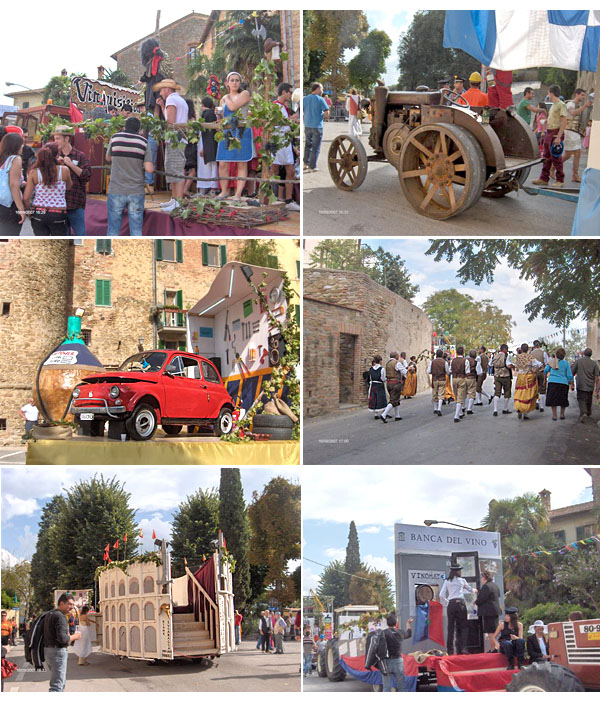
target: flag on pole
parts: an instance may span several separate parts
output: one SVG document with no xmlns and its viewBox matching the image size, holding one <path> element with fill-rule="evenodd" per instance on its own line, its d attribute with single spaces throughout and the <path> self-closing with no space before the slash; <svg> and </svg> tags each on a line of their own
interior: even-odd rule
<svg viewBox="0 0 600 702">
<path fill-rule="evenodd" d="M 127 533 L 125 533 L 123 539 L 124 543 L 127 543 Z"/>
<path fill-rule="evenodd" d="M 109 556 L 108 557 L 108 553 L 106 550 L 103 555 L 103 559 L 104 561 L 108 560 Z"/>
<path fill-rule="evenodd" d="M 110 546 L 111 545 L 107 544 L 104 550 L 106 552 L 108 552 L 110 548 Z"/>
<path fill-rule="evenodd" d="M 113 548 L 118 549 L 119 547 L 119 540 L 117 539 L 113 546 Z"/>
<path fill-rule="evenodd" d="M 141 540 L 143 537 L 143 531 L 141 528 L 138 535 Z"/>
<path fill-rule="evenodd" d="M 443 47 L 460 49 L 471 55 L 485 66 L 507 71 L 536 67 L 555 67 L 578 71 L 596 71 L 600 39 L 600 10 L 533 10 L 521 8 L 509 10 L 446 10 Z"/>
<path fill-rule="evenodd" d="M 187 559 L 184 555 L 184 565 L 186 568 L 188 564 Z"/>
<path fill-rule="evenodd" d="M 74 103 L 70 102 L 69 113 L 72 123 L 77 123 L 83 121 L 83 113 L 76 107 Z"/>
<path fill-rule="evenodd" d="M 155 530 L 153 530 L 152 535 L 152 539 L 156 539 L 156 535 Z"/>
</svg>

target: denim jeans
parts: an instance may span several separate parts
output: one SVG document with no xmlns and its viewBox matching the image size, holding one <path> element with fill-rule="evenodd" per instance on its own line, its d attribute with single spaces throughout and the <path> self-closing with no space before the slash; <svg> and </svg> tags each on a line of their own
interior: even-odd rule
<svg viewBox="0 0 600 702">
<path fill-rule="evenodd" d="M 68 647 L 58 648 L 51 648 L 45 647 L 44 650 L 45 661 L 51 673 L 49 689 L 49 692 L 63 692 L 66 685 L 68 651 Z"/>
<path fill-rule="evenodd" d="M 76 236 L 86 236 L 85 213 L 85 208 L 80 208 L 78 209 L 67 210 L 67 215 L 70 226 Z"/>
<path fill-rule="evenodd" d="M 157 154 L 158 148 L 158 144 L 156 140 L 150 135 L 148 135 L 148 145 L 150 149 L 152 161 L 155 170 L 156 168 Z M 154 185 L 154 180 L 155 174 L 145 172 L 145 183 L 150 185 Z"/>
<path fill-rule="evenodd" d="M 120 232 L 124 209 L 127 208 L 129 223 L 130 236 L 142 236 L 145 195 L 122 195 L 108 194 L 107 198 L 108 226 L 107 235 L 114 236 L 118 236 Z"/>
<path fill-rule="evenodd" d="M 313 655 L 312 651 L 309 653 L 303 653 L 303 671 L 305 675 L 310 675 L 312 672 L 312 659 Z"/>
<path fill-rule="evenodd" d="M 240 644 L 240 629 L 241 629 L 240 625 L 235 625 L 235 644 L 238 645 Z"/>
<path fill-rule="evenodd" d="M 404 692 L 405 688 L 404 667 L 402 658 L 392 658 L 387 659 L 388 675 L 382 675 L 383 688 L 383 692 L 391 692 L 393 682 L 392 675 L 393 674 L 395 678 L 395 686 L 397 692 Z"/>
<path fill-rule="evenodd" d="M 320 149 L 323 132 L 322 128 L 305 127 L 305 145 L 303 162 L 311 168 L 316 168 Z"/>
</svg>

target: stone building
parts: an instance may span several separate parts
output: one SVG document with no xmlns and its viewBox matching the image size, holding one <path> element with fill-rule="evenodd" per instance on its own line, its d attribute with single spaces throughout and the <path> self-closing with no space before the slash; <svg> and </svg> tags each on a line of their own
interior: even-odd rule
<svg viewBox="0 0 600 702">
<path fill-rule="evenodd" d="M 367 401 L 366 385 L 361 374 L 370 367 L 372 357 L 377 353 L 387 360 L 391 351 L 406 352 L 409 357 L 431 349 L 432 325 L 426 314 L 416 306 L 373 281 L 365 273 L 305 268 L 303 282 L 303 375 L 305 416 L 314 416 L 331 412 L 344 405 L 365 405 Z M 429 378 L 426 373 L 427 361 L 422 359 L 418 365 L 418 391 L 429 390 Z"/>
<path fill-rule="evenodd" d="M 228 261 L 239 260 L 239 253 L 246 240 L 241 239 L 179 240 L 167 239 L 96 239 L 46 240 L 16 239 L 0 241 L 0 336 L 3 352 L 0 356 L 0 446 L 19 441 L 24 425 L 17 411 L 29 400 L 37 369 L 42 361 L 65 338 L 67 317 L 78 308 L 83 309 L 82 330 L 85 343 L 106 368 L 115 368 L 132 353 L 153 348 L 186 348 L 186 312 L 207 293 L 220 268 Z M 295 290 L 299 291 L 299 242 L 295 239 L 277 239 L 277 254 L 271 265 L 287 271 Z"/>
</svg>

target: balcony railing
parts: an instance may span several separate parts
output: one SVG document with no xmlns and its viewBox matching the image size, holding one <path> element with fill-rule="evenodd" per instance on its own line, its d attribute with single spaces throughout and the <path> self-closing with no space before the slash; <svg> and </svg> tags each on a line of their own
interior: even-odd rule
<svg viewBox="0 0 600 702">
<path fill-rule="evenodd" d="M 174 330 L 185 330 L 187 326 L 187 311 L 182 309 L 170 308 L 159 308 L 156 319 L 157 327 L 159 331 L 163 329 Z"/>
</svg>

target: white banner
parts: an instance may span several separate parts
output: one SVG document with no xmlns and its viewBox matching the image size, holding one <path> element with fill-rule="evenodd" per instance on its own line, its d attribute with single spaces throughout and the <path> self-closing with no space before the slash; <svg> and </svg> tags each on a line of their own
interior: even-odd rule
<svg viewBox="0 0 600 702">
<path fill-rule="evenodd" d="M 397 523 L 394 527 L 394 533 L 395 553 L 436 553 L 449 555 L 454 552 L 462 552 L 477 551 L 480 557 L 501 558 L 501 542 L 499 533 L 474 530 L 454 529 L 448 529 L 435 526 L 426 526 L 401 524 Z"/>
</svg>

